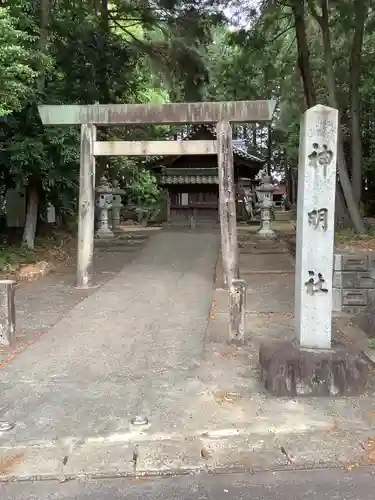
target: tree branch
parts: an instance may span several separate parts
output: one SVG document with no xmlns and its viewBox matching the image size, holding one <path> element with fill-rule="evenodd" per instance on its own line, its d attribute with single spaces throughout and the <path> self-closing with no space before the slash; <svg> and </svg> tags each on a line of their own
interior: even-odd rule
<svg viewBox="0 0 375 500">
<path fill-rule="evenodd" d="M 314 0 L 308 0 L 308 4 L 310 11 L 312 15 L 322 28 L 323 22 L 323 16 L 318 13 Z M 322 0 L 323 2 L 325 1 L 323 0 Z"/>
<path fill-rule="evenodd" d="M 145 46 L 144 42 L 140 40 L 132 33 L 127 28 L 120 24 L 117 20 L 113 19 L 111 15 L 109 15 L 109 20 L 113 22 L 116 26 L 126 33 L 127 35 L 131 37 L 135 43 L 143 48 L 145 48 Z"/>
<path fill-rule="evenodd" d="M 287 50 L 286 49 L 285 54 L 288 54 L 291 48 L 296 41 L 297 38 L 296 35 L 295 35 L 292 40 L 292 41 L 289 46 Z"/>
<path fill-rule="evenodd" d="M 272 39 L 267 43 L 272 43 L 276 41 L 279 38 L 291 30 L 295 28 L 294 23 L 291 25 L 290 25 L 285 29 L 279 33 Z"/>
<path fill-rule="evenodd" d="M 166 58 L 164 53 L 160 50 L 158 50 L 154 47 L 138 39 L 134 34 L 119 23 L 110 16 L 109 15 L 109 20 L 111 21 L 119 28 L 125 33 L 130 36 L 137 46 L 141 48 L 146 54 L 150 55 L 150 51 L 154 56 L 156 56 L 168 63 L 169 62 Z"/>
<path fill-rule="evenodd" d="M 329 23 L 328 6 L 328 0 L 321 0 L 322 14 L 321 19 L 325 26 L 329 27 Z"/>
</svg>

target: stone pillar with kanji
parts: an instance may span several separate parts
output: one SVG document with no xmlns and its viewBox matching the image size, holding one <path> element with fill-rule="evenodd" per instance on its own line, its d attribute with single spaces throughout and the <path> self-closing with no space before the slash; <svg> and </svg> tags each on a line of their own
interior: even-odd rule
<svg viewBox="0 0 375 500">
<path fill-rule="evenodd" d="M 367 376 L 367 365 L 359 353 L 345 346 L 332 345 L 332 290 L 335 222 L 335 192 L 337 177 L 337 153 L 340 146 L 340 133 L 337 110 L 320 104 L 306 111 L 301 122 L 298 176 L 298 185 L 295 284 L 295 337 L 294 341 L 272 342 L 261 346 L 259 356 L 263 379 L 268 390 L 276 396 L 337 396 L 359 394 L 365 389 Z"/>
</svg>

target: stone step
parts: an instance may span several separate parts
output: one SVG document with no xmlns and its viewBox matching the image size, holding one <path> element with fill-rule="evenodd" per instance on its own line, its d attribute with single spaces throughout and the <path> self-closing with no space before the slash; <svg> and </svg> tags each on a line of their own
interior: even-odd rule
<svg viewBox="0 0 375 500">
<path fill-rule="evenodd" d="M 263 255 L 272 254 L 276 255 L 281 254 L 286 254 L 291 252 L 286 248 L 249 248 L 243 247 L 245 248 L 240 248 L 240 254 L 246 255 L 253 254 L 265 254 Z"/>
<path fill-rule="evenodd" d="M 275 212 L 275 221 L 278 222 L 284 222 L 282 221 L 288 222 L 291 220 L 291 216 L 290 212 L 286 212 L 286 211 L 284 212 Z"/>
<path fill-rule="evenodd" d="M 144 245 L 147 241 L 147 239 L 96 239 L 94 243 L 95 247 L 105 247 L 126 246 L 131 246 Z"/>
<path fill-rule="evenodd" d="M 242 248 L 277 248 L 281 246 L 282 246 L 280 242 L 276 240 L 277 241 L 263 241 L 265 240 L 258 241 L 239 239 L 238 243 L 241 247 Z"/>
<path fill-rule="evenodd" d="M 145 240 L 149 238 L 150 236 L 149 234 L 132 232 L 127 233 L 121 232 L 123 233 L 115 233 L 115 237 L 111 239 L 118 240 Z"/>
<path fill-rule="evenodd" d="M 279 238 L 276 237 L 272 238 L 267 238 L 259 236 L 257 233 L 247 233 L 239 231 L 238 230 L 237 236 L 238 234 L 238 240 L 255 244 L 263 243 L 270 243 L 274 244 L 278 242 Z"/>
<path fill-rule="evenodd" d="M 123 241 L 125 242 L 109 242 L 105 243 L 99 242 L 101 243 L 95 243 L 95 248 L 99 249 L 103 249 L 124 248 L 142 248 L 145 244 L 147 242 L 129 242 Z"/>
<path fill-rule="evenodd" d="M 125 247 L 118 247 L 104 248 L 106 247 L 97 248 L 96 251 L 102 253 L 124 253 L 129 254 L 133 253 L 135 254 L 139 252 L 142 248 L 142 246 L 136 247 L 137 246 L 129 247 L 123 246 Z"/>
</svg>

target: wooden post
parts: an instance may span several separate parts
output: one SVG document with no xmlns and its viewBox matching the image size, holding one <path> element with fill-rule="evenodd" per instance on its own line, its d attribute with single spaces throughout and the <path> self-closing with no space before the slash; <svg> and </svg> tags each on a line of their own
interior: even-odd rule
<svg viewBox="0 0 375 500">
<path fill-rule="evenodd" d="M 76 288 L 90 288 L 93 259 L 94 241 L 95 196 L 95 166 L 94 145 L 96 138 L 96 127 L 92 124 L 82 124 L 81 129 L 80 171 L 79 209 L 78 220 L 78 241 L 77 264 Z"/>
<path fill-rule="evenodd" d="M 235 195 L 234 172 L 232 144 L 232 130 L 229 121 L 222 121 L 217 123 L 218 157 L 219 197 L 220 227 L 221 225 L 221 244 L 223 264 L 224 284 L 228 289 L 233 279 L 239 279 L 239 273 L 237 233 Z"/>
<path fill-rule="evenodd" d="M 234 279 L 229 288 L 229 309 L 230 313 L 229 334 L 229 342 L 238 345 L 242 345 L 244 342 L 246 323 L 246 299 L 247 285 L 244 280 Z"/>
<path fill-rule="evenodd" d="M 229 298 L 229 322 L 228 341 L 239 345 L 243 344 L 245 331 L 246 297 L 246 282 L 239 279 L 239 266 L 237 232 L 235 191 L 231 124 L 227 121 L 222 121 L 217 124 L 218 156 L 219 200 L 221 235 L 221 243 L 223 263 L 224 285 L 228 288 Z"/>
<path fill-rule="evenodd" d="M 12 280 L 1 280 L 0 283 L 0 345 L 11 346 L 14 342 L 16 337 L 15 328 L 15 291 L 16 281 Z"/>
<path fill-rule="evenodd" d="M 171 221 L 171 198 L 169 189 L 167 189 L 167 223 L 170 223 Z"/>
</svg>

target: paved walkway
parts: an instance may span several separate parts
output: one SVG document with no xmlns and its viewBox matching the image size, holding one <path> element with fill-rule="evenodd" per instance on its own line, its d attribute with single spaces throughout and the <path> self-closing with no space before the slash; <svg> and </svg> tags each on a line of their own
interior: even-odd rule
<svg viewBox="0 0 375 500">
<path fill-rule="evenodd" d="M 338 469 L 310 471 L 285 471 L 238 474 L 204 474 L 175 477 L 140 479 L 136 481 L 132 478 L 97 481 L 68 481 L 63 484 L 47 481 L 33 483 L 25 482 L 12 483 L 8 485 L 0 485 L 0 497 L 9 500 L 152 500 L 295 500 L 374 500 L 374 479 L 375 471 L 372 467 L 360 470 L 347 471 Z"/>
<path fill-rule="evenodd" d="M 219 233 L 200 231 L 179 232 L 170 228 L 153 236 L 134 261 L 112 280 L 75 307 L 54 327 L 0 372 L 1 380 L 0 418 L 16 423 L 14 430 L 0 436 L 0 478 L 74 478 L 88 475 L 98 477 L 211 469 L 270 469 L 280 467 L 315 467 L 375 463 L 375 423 L 373 378 L 366 394 L 360 398 L 300 398 L 296 400 L 269 397 L 259 379 L 258 350 L 260 342 L 293 337 L 293 261 L 282 241 L 264 242 L 248 231 L 240 239 L 240 271 L 249 284 L 247 315 L 248 325 L 245 347 L 227 345 L 227 292 L 218 289 L 214 295 L 214 273 L 219 245 Z M 138 413 L 146 414 L 151 427 L 139 429 L 129 426 L 129 420 Z"/>
<path fill-rule="evenodd" d="M 168 391 L 177 387 L 182 393 L 187 372 L 200 361 L 213 293 L 213 279 L 219 243 L 218 235 L 203 233 L 179 233 L 167 232 L 154 235 L 135 261 L 116 277 L 75 307 L 49 332 L 22 353 L 1 372 L 1 384 L 0 419 L 6 419 L 16 423 L 16 428 L 11 434 L 0 437 L 0 443 L 23 444 L 34 440 L 44 442 L 65 437 L 85 438 L 127 432 L 129 428 L 129 419 L 139 412 L 146 414 L 148 418 L 166 418 L 173 427 L 173 415 L 166 416 L 169 409 Z"/>
</svg>

